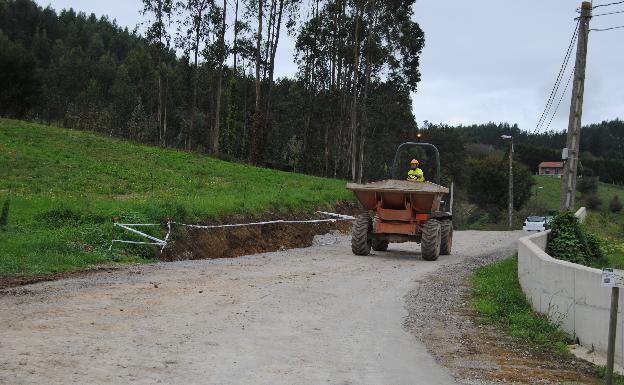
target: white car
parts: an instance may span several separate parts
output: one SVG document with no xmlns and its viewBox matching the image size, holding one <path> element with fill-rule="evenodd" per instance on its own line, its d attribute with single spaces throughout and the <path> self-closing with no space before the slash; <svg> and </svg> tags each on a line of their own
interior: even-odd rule
<svg viewBox="0 0 624 385">
<path fill-rule="evenodd" d="M 524 223 L 523 230 L 526 231 L 536 231 L 538 232 L 545 231 L 549 222 L 550 222 L 549 218 L 542 216 L 528 216 Z"/>
</svg>

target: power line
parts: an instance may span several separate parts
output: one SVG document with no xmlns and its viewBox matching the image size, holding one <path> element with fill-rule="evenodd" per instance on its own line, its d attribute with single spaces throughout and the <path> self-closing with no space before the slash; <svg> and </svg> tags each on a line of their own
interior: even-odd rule
<svg viewBox="0 0 624 385">
<path fill-rule="evenodd" d="M 612 15 L 617 14 L 624 13 L 624 10 L 619 10 L 621 11 L 616 11 L 604 13 L 600 14 L 592 15 L 592 17 L 597 17 L 601 16 Z"/>
<path fill-rule="evenodd" d="M 543 112 L 533 132 L 537 132 L 541 127 L 543 125 L 558 91 L 563 74 L 568 65 L 574 43 L 577 37 L 579 24 L 577 23 L 572 37 L 557 77 L 550 94 Z"/>
<path fill-rule="evenodd" d="M 565 55 L 560 69 L 548 99 L 545 107 L 535 128 L 532 133 L 538 132 L 541 127 L 544 123 L 546 118 L 548 115 L 560 86 L 561 81 L 564 73 L 567 68 L 570 59 L 574 44 L 578 36 L 578 33 L 580 21 L 577 21 L 574 31 Z"/>
<path fill-rule="evenodd" d="M 553 113 L 546 127 L 545 131 L 547 132 L 553 120 L 557 113 L 563 99 L 566 93 L 572 79 L 575 71 L 575 67 L 573 67 L 571 72 L 569 76 L 565 87 L 562 94 L 561 95 Z"/>
<path fill-rule="evenodd" d="M 588 31 L 596 31 L 598 32 L 611 30 L 616 29 L 624 28 L 624 25 L 620 25 L 622 26 L 617 26 L 608 28 L 598 29 L 591 29 Z"/>
<path fill-rule="evenodd" d="M 624 0 L 622 1 L 615 2 L 604 4 L 596 5 L 592 7 L 592 9 L 596 9 L 597 8 L 610 6 L 624 3 Z"/>
</svg>

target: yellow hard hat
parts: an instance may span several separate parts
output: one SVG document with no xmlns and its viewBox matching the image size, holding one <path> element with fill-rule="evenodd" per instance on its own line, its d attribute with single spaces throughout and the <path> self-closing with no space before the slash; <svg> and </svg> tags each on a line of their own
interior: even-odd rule
<svg viewBox="0 0 624 385">
<path fill-rule="evenodd" d="M 419 161 L 415 159 L 412 159 L 410 163 L 410 164 L 415 165 L 413 164 L 418 165 L 419 163 Z"/>
</svg>

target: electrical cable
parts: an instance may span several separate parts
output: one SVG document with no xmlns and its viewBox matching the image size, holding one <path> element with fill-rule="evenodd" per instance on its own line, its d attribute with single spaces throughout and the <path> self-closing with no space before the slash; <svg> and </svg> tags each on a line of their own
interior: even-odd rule
<svg viewBox="0 0 624 385">
<path fill-rule="evenodd" d="M 593 15 L 590 17 L 597 17 L 609 15 L 619 14 L 624 13 L 624 10 L 620 10 L 620 11 L 609 12 L 600 14 Z"/>
<path fill-rule="evenodd" d="M 561 67 L 548 99 L 545 107 L 535 128 L 532 133 L 537 133 L 543 125 L 553 103 L 559 88 L 562 78 L 563 74 L 567 68 L 571 55 L 573 44 L 577 37 L 579 24 L 577 23 L 575 30 L 569 45 Z"/>
<path fill-rule="evenodd" d="M 601 7 L 605 7 L 613 5 L 615 5 L 624 3 L 624 0 L 622 1 L 614 2 L 605 4 L 601 4 L 593 6 L 592 5 L 592 9 L 600 8 Z"/>
<path fill-rule="evenodd" d="M 579 26 L 580 22 L 577 21 L 573 34 L 568 47 L 563 61 L 557 77 L 550 94 L 545 107 L 535 128 L 532 133 L 537 133 L 543 124 L 544 124 L 545 120 L 549 113 L 551 108 L 560 86 L 561 81 L 566 70 L 573 50 L 574 43 L 578 36 Z"/>
<path fill-rule="evenodd" d="M 611 30 L 616 29 L 624 28 L 624 25 L 620 25 L 622 26 L 618 26 L 607 28 L 599 29 L 593 28 L 595 29 L 591 29 L 588 31 L 594 31 L 598 32 L 607 31 Z"/>
<path fill-rule="evenodd" d="M 566 93 L 572 79 L 575 71 L 575 67 L 573 67 L 571 72 L 569 76 L 565 87 L 562 94 L 561 95 L 553 113 L 544 131 L 547 132 L 553 120 L 557 113 L 563 99 Z"/>
</svg>

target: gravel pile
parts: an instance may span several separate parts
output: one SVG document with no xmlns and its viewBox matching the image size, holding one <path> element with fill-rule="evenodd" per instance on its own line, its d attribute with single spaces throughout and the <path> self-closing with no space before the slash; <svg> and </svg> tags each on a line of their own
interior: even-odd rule
<svg viewBox="0 0 624 385">
<path fill-rule="evenodd" d="M 318 246 L 335 245 L 341 243 L 345 243 L 345 234 L 338 230 L 333 230 L 328 233 L 319 235 L 315 235 L 312 242 L 312 246 Z"/>
</svg>

